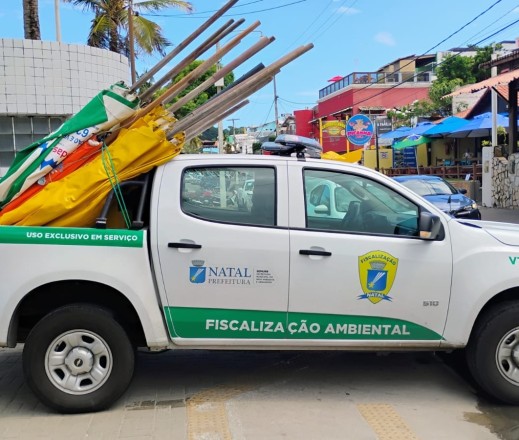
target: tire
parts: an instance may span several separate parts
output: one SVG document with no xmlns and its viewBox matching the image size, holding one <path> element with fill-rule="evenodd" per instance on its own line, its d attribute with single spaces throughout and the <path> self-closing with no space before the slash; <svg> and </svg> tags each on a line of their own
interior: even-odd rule
<svg viewBox="0 0 519 440">
<path fill-rule="evenodd" d="M 134 350 L 126 333 L 122 327 L 107 310 L 94 306 L 80 304 L 62 307 L 46 315 L 32 330 L 27 338 L 23 352 L 23 368 L 26 381 L 37 397 L 46 405 L 62 413 L 77 413 L 103 410 L 115 402 L 126 390 L 132 379 L 135 359 Z"/>
<path fill-rule="evenodd" d="M 518 405 L 519 401 L 519 302 L 507 302 L 497 305 L 489 311 L 477 322 L 477 326 L 471 336 L 466 352 L 468 366 L 478 386 L 488 395 L 504 403 Z"/>
</svg>

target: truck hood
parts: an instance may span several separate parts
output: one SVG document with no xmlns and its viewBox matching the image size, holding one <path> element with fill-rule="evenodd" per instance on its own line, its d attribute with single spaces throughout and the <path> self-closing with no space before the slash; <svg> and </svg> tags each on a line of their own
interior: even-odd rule
<svg viewBox="0 0 519 440">
<path fill-rule="evenodd" d="M 473 220 L 456 220 L 463 224 L 469 224 L 483 229 L 490 235 L 502 243 L 512 246 L 519 246 L 519 224 L 497 222 Z"/>
</svg>

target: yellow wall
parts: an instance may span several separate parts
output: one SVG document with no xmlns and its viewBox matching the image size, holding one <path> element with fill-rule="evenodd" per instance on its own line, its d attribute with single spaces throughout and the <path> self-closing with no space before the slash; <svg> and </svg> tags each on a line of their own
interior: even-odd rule
<svg viewBox="0 0 519 440">
<path fill-rule="evenodd" d="M 391 168 L 393 161 L 393 149 L 381 148 L 379 150 L 379 163 L 380 169 L 387 168 Z M 376 167 L 376 152 L 375 148 L 370 150 L 365 150 L 363 156 L 363 165 L 373 169 L 377 168 Z"/>
<path fill-rule="evenodd" d="M 381 148 L 379 151 L 379 159 L 380 169 L 387 168 L 392 168 L 393 164 L 393 150 L 391 149 Z M 363 164 L 368 167 L 374 169 L 376 168 L 376 152 L 375 148 L 370 150 L 365 150 L 363 158 Z M 417 162 L 419 166 L 428 166 L 427 161 L 427 148 L 426 144 L 422 144 L 417 147 Z"/>
<path fill-rule="evenodd" d="M 417 149 L 417 162 L 418 166 L 428 166 L 427 159 L 427 144 L 421 144 L 416 147 Z"/>
</svg>

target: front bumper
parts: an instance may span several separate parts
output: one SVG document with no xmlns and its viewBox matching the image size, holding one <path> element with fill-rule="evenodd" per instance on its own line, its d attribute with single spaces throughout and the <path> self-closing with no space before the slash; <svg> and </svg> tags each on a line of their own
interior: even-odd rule
<svg viewBox="0 0 519 440">
<path fill-rule="evenodd" d="M 481 212 L 477 209 L 469 209 L 471 210 L 467 210 L 451 211 L 449 214 L 456 218 L 464 219 L 468 219 L 481 220 Z"/>
</svg>

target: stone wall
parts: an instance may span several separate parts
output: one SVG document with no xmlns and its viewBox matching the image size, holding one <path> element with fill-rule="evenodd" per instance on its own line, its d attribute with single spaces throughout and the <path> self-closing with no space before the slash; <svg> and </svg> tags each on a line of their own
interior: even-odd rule
<svg viewBox="0 0 519 440">
<path fill-rule="evenodd" d="M 519 208 L 519 154 L 516 153 L 509 156 L 509 158 L 499 157 L 494 157 L 492 163 L 493 171 L 492 194 L 494 202 L 494 206 L 500 208 Z"/>
</svg>

